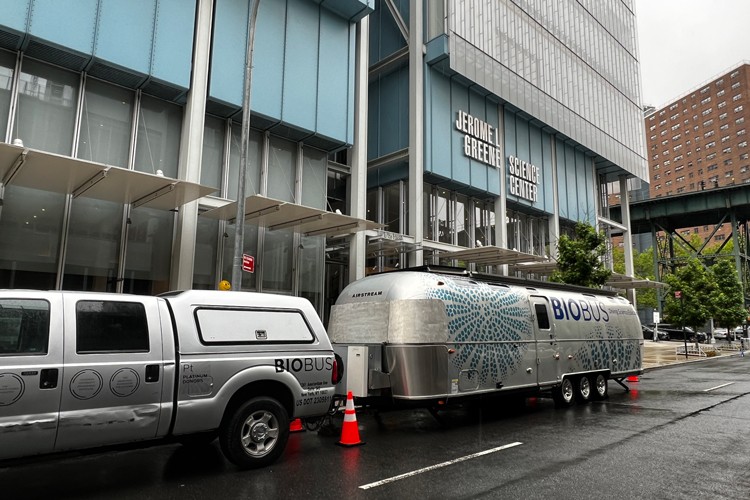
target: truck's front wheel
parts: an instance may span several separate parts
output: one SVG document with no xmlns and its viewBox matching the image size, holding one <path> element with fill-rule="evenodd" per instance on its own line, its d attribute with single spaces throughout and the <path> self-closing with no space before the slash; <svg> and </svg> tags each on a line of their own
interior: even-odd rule
<svg viewBox="0 0 750 500">
<path fill-rule="evenodd" d="M 266 466 L 274 462 L 284 450 L 289 434 L 289 420 L 287 412 L 283 406 L 275 399 L 264 397 L 256 397 L 240 405 L 231 415 L 221 429 L 219 438 L 222 451 L 231 462 L 242 468 L 254 468 Z"/>
</svg>

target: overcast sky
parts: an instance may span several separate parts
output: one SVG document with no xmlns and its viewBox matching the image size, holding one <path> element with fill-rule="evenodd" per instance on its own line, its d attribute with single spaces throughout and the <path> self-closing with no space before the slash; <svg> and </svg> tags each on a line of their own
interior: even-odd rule
<svg viewBox="0 0 750 500">
<path fill-rule="evenodd" d="M 696 87 L 745 60 L 750 61 L 750 0 L 636 0 L 636 12 L 639 37 L 639 48 L 643 90 L 643 104 L 660 108 Z"/>
</svg>

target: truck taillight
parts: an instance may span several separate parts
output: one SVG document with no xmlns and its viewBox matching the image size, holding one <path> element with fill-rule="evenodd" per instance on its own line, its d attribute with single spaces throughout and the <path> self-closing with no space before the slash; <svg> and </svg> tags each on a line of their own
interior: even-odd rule
<svg viewBox="0 0 750 500">
<path fill-rule="evenodd" d="M 331 381 L 334 385 L 338 384 L 341 380 L 343 376 L 344 369 L 344 365 L 343 360 L 339 354 L 334 353 L 334 358 L 332 370 L 332 376 Z"/>
</svg>

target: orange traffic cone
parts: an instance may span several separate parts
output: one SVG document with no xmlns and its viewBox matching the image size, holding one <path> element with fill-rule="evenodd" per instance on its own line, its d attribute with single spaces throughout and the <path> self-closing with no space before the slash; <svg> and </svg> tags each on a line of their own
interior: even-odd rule
<svg viewBox="0 0 750 500">
<path fill-rule="evenodd" d="M 627 379 L 628 382 L 637 382 L 639 381 L 639 377 L 634 375 L 630 376 L 628 376 Z"/>
<path fill-rule="evenodd" d="M 366 444 L 360 440 L 360 439 L 352 392 L 350 390 L 347 395 L 347 399 L 341 437 L 339 442 L 336 444 L 348 447 Z"/>
<path fill-rule="evenodd" d="M 293 420 L 290 424 L 290 432 L 300 432 L 305 431 L 302 422 L 300 418 L 298 418 Z"/>
</svg>

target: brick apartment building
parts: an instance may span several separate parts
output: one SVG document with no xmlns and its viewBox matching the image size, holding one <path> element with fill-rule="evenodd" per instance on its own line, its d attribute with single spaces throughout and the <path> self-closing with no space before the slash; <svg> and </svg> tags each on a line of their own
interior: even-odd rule
<svg viewBox="0 0 750 500">
<path fill-rule="evenodd" d="M 646 114 L 645 127 L 650 178 L 649 198 L 684 194 L 699 190 L 750 182 L 750 150 L 747 131 L 750 126 L 750 64 L 744 62 L 715 79 L 696 88 L 662 108 Z M 681 229 L 683 236 L 697 234 L 705 239 L 714 227 L 701 226 Z M 716 242 L 730 237 L 731 229 L 727 224 L 713 237 Z"/>
</svg>

